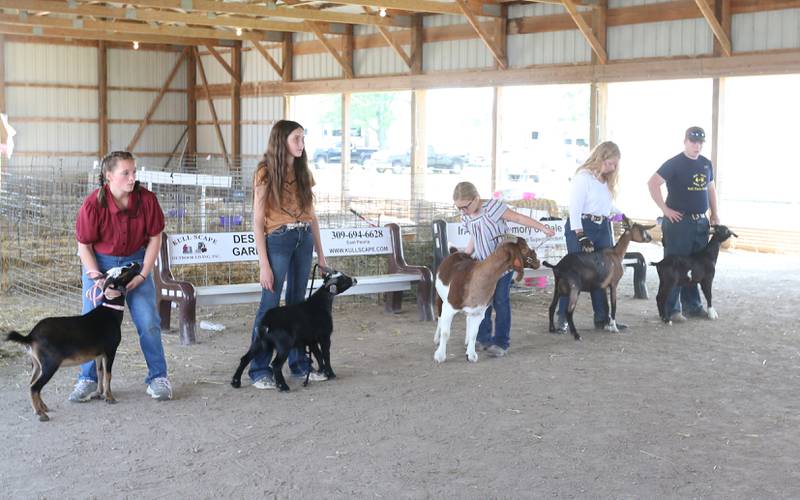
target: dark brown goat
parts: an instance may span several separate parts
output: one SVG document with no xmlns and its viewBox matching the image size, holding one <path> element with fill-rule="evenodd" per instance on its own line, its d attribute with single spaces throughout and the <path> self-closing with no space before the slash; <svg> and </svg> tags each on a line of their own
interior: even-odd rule
<svg viewBox="0 0 800 500">
<path fill-rule="evenodd" d="M 457 252 L 450 255 L 439 266 L 436 279 L 436 311 L 439 316 L 434 341 L 438 346 L 434 358 L 438 363 L 446 360 L 446 345 L 450 335 L 451 322 L 457 312 L 462 311 L 467 315 L 466 342 L 467 346 L 466 356 L 469 361 L 476 362 L 478 358 L 474 348 L 479 326 L 484 317 L 485 312 L 493 298 L 497 281 L 511 268 L 516 272 L 516 281 L 522 280 L 524 267 L 536 269 L 540 266 L 534 250 L 529 248 L 524 238 L 515 237 L 514 241 L 503 242 L 486 260 L 478 261 L 463 252 Z"/>
<path fill-rule="evenodd" d="M 555 266 L 543 261 L 545 266 L 553 269 L 555 283 L 553 299 L 549 309 L 549 332 L 555 332 L 554 317 L 556 306 L 561 296 L 569 296 L 569 302 L 566 315 L 570 331 L 576 340 L 580 340 L 580 336 L 574 325 L 573 316 L 579 293 L 596 289 L 609 289 L 611 299 L 610 320 L 605 329 L 614 332 L 619 331 L 616 325 L 616 291 L 618 283 L 624 273 L 623 260 L 630 241 L 645 243 L 651 241 L 653 237 L 647 232 L 655 226 L 643 226 L 626 218 L 623 222 L 624 232 L 614 247 L 587 253 L 574 253 L 566 255 Z"/>
</svg>

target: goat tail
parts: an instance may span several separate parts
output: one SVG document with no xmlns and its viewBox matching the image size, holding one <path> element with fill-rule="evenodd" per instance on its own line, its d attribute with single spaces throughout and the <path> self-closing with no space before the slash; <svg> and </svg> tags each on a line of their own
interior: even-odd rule
<svg viewBox="0 0 800 500">
<path fill-rule="evenodd" d="M 546 267 L 550 268 L 554 268 L 556 266 L 546 261 L 543 261 L 540 263 Z"/>
<path fill-rule="evenodd" d="M 15 342 L 26 345 L 30 345 L 32 343 L 32 339 L 28 336 L 22 336 L 19 332 L 15 331 L 10 331 L 6 337 L 6 341 L 10 341 Z"/>
</svg>

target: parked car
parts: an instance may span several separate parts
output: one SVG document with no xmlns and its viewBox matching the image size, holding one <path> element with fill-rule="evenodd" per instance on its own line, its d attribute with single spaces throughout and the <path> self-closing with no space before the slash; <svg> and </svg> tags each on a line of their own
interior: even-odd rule
<svg viewBox="0 0 800 500">
<path fill-rule="evenodd" d="M 323 168 L 332 163 L 341 163 L 341 146 L 324 149 L 318 149 L 314 152 L 313 161 L 317 169 Z M 350 158 L 351 164 L 363 165 L 377 149 L 364 147 L 358 147 L 352 146 L 350 153 Z"/>
<path fill-rule="evenodd" d="M 465 165 L 468 163 L 466 155 L 446 153 L 435 150 L 431 145 L 427 150 L 427 156 L 428 170 L 435 172 L 448 172 L 456 174 L 461 173 Z M 370 161 L 366 164 L 373 167 L 379 173 L 390 171 L 396 173 L 401 173 L 410 169 L 410 152 L 401 153 L 385 151 L 378 151 L 371 156 Z"/>
</svg>

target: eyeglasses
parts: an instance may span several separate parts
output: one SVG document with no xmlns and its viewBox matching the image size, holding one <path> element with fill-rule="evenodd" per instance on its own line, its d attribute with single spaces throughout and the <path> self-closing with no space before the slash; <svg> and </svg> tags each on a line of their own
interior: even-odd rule
<svg viewBox="0 0 800 500">
<path fill-rule="evenodd" d="M 456 205 L 456 208 L 460 211 L 467 211 L 474 201 L 476 199 L 471 199 L 467 204 L 462 206 Z"/>
</svg>

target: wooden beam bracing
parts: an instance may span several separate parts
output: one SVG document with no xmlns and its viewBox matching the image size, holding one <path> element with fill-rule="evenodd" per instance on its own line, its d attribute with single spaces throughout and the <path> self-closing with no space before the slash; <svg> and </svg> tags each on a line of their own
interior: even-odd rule
<svg viewBox="0 0 800 500">
<path fill-rule="evenodd" d="M 395 52 L 405 63 L 410 70 L 412 67 L 412 62 L 410 58 L 406 53 L 402 46 L 393 39 L 390 32 L 384 26 L 375 26 L 381 35 Z M 370 8 L 363 5 L 363 10 L 370 15 L 372 12 Z"/>
<path fill-rule="evenodd" d="M 185 58 L 186 54 L 186 49 L 178 58 L 157 96 L 156 96 L 143 120 L 140 124 L 127 148 L 127 151 L 132 152 L 139 140 L 146 127 L 147 127 L 161 100 L 175 77 Z"/>
<path fill-rule="evenodd" d="M 256 49 L 261 55 L 275 70 L 279 76 L 283 76 L 283 69 L 268 52 L 267 49 L 258 42 L 251 42 Z"/>
<path fill-rule="evenodd" d="M 732 56 L 732 47 L 730 38 L 728 33 L 723 27 L 717 18 L 713 7 L 708 4 L 706 0 L 694 0 L 709 26 L 721 48 L 725 56 Z"/>
<path fill-rule="evenodd" d="M 353 70 L 351 66 L 349 66 L 330 41 L 314 21 L 306 21 L 305 23 L 309 30 L 313 32 L 326 49 L 334 58 L 342 68 L 346 77 L 350 79 L 354 78 Z"/>
<path fill-rule="evenodd" d="M 597 57 L 597 60 L 602 64 L 606 64 L 608 57 L 605 49 L 595 35 L 582 14 L 577 11 L 577 7 L 573 0 L 562 0 L 562 4 L 570 15 L 580 31 L 584 36 Z"/>
<path fill-rule="evenodd" d="M 217 51 L 210 45 L 205 45 L 211 55 L 215 58 L 230 76 L 237 82 L 241 85 L 241 79 L 236 74 L 233 69 Z"/>
<path fill-rule="evenodd" d="M 195 51 L 196 62 L 205 92 L 205 97 L 207 101 L 214 125 L 215 132 L 218 140 L 219 145 L 223 153 L 224 159 L 227 167 L 230 168 L 230 163 L 228 153 L 220 127 L 218 117 L 213 102 L 213 98 L 209 91 L 209 87 L 203 64 L 196 47 L 192 47 L 191 50 Z"/>
<path fill-rule="evenodd" d="M 489 35 L 483 28 L 475 15 L 470 9 L 467 0 L 456 0 L 457 5 L 469 23 L 490 51 L 501 69 L 506 70 L 508 66 L 505 53 L 499 48 L 497 43 Z"/>
</svg>

